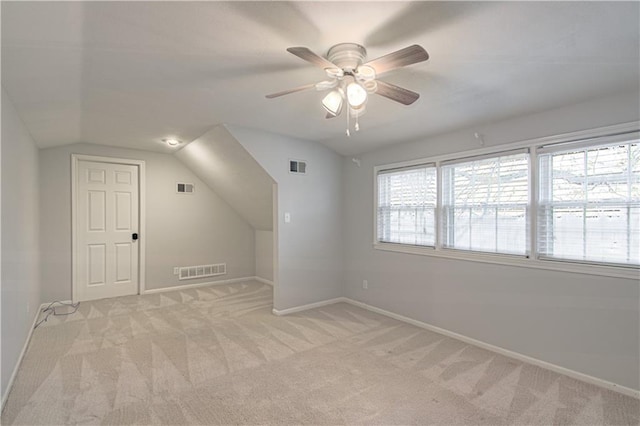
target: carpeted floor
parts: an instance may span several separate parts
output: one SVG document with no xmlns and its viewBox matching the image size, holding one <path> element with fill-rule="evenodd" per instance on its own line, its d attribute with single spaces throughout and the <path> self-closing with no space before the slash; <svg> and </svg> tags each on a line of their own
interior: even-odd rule
<svg viewBox="0 0 640 426">
<path fill-rule="evenodd" d="M 637 425 L 640 421 L 640 401 L 584 383 L 343 303 L 282 317 L 271 315 L 272 289 L 256 281 L 151 295 L 126 297 L 82 303 L 76 315 L 53 317 L 34 331 L 33 337 L 2 415 L 2 424 L 139 424 L 442 424 L 498 425 L 505 424 L 567 424 L 584 425 L 617 424 Z"/>
</svg>

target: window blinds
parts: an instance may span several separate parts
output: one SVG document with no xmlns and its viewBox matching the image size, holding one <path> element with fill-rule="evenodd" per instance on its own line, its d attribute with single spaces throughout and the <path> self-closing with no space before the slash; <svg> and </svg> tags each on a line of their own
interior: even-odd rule
<svg viewBox="0 0 640 426">
<path fill-rule="evenodd" d="M 522 255 L 527 255 L 528 241 L 529 169 L 529 156 L 527 151 L 520 150 L 487 156 L 464 159 L 443 163 L 442 168 L 442 201 L 443 247 L 476 251 Z"/>
<path fill-rule="evenodd" d="M 616 141 L 603 144 L 561 144 L 556 147 L 550 145 L 540 150 L 539 158 L 538 248 L 539 257 L 619 264 L 640 264 L 640 144 L 636 133 L 625 137 L 617 136 Z"/>
<path fill-rule="evenodd" d="M 435 164 L 424 164 L 403 168 L 380 171 L 378 175 L 377 238 L 378 242 L 398 243 L 423 246 L 435 246 L 435 213 L 437 197 L 437 178 Z"/>
</svg>

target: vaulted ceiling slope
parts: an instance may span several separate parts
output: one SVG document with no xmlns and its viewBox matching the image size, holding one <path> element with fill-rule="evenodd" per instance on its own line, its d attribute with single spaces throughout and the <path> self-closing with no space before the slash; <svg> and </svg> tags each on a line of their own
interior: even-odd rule
<svg viewBox="0 0 640 426">
<path fill-rule="evenodd" d="M 269 175 L 224 126 L 220 125 L 212 129 L 176 153 L 179 160 L 183 163 L 215 192 L 219 195 L 256 230 L 273 230 L 273 207 L 272 188 L 274 181 Z"/>
<path fill-rule="evenodd" d="M 319 2 L 2 2 L 2 83 L 39 147 L 84 142 L 162 151 L 161 139 L 171 135 L 189 143 L 214 125 L 224 123 L 253 128 L 323 143 L 342 154 L 351 154 L 459 128 L 553 108 L 617 92 L 639 90 L 640 2 Z M 427 48 L 431 60 L 383 75 L 384 80 L 421 93 L 419 101 L 407 107 L 374 95 L 360 123 L 362 130 L 347 140 L 343 119 L 325 120 L 320 102 L 322 93 L 303 92 L 268 101 L 263 95 L 324 79 L 323 71 L 286 52 L 286 47 L 305 46 L 324 56 L 333 43 L 356 42 L 365 46 L 371 59 L 415 43 Z"/>
</svg>

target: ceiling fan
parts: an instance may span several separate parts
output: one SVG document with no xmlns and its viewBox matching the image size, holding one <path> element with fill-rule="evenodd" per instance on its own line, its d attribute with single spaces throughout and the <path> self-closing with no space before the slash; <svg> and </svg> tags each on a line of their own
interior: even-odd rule
<svg viewBox="0 0 640 426">
<path fill-rule="evenodd" d="M 349 117 L 355 117 L 355 131 L 359 130 L 358 117 L 365 112 L 368 94 L 377 94 L 405 105 L 413 104 L 419 97 L 419 93 L 379 80 L 377 76 L 386 72 L 427 60 L 429 56 L 425 49 L 418 45 L 413 45 L 399 50 L 373 60 L 366 62 L 366 50 L 363 46 L 353 43 L 341 43 L 330 48 L 327 54 L 327 58 L 322 57 L 305 47 L 289 47 L 287 51 L 323 69 L 327 76 L 327 80 L 267 95 L 269 99 L 297 92 L 314 89 L 318 91 L 331 91 L 322 99 L 322 104 L 327 113 L 325 118 L 333 118 L 340 115 L 346 104 L 347 112 L 347 127 L 346 134 L 350 137 L 349 124 Z"/>
</svg>

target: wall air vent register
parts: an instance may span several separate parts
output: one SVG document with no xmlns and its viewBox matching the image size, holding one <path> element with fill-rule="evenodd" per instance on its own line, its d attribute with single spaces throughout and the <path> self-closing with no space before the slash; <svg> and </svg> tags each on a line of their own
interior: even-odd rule
<svg viewBox="0 0 640 426">
<path fill-rule="evenodd" d="M 182 194 L 193 194 L 195 190 L 195 185 L 192 183 L 182 183 L 178 182 L 180 183 L 176 183 L 176 192 Z"/>
<path fill-rule="evenodd" d="M 192 266 L 182 267 L 178 267 L 174 268 L 174 269 L 179 277 L 178 280 L 185 280 L 189 279 L 209 277 L 213 276 L 224 275 L 227 273 L 226 268 L 226 263 L 222 263 L 220 264 L 215 264 Z"/>
<path fill-rule="evenodd" d="M 306 161 L 296 160 L 290 160 L 289 163 L 289 172 L 293 174 L 306 174 Z"/>
</svg>

